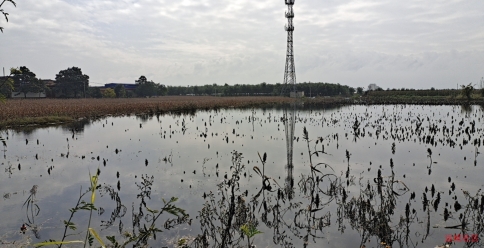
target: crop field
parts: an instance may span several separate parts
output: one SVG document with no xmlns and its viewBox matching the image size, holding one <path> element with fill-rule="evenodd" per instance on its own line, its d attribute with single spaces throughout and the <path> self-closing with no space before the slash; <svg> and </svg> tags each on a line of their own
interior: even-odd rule
<svg viewBox="0 0 484 248">
<path fill-rule="evenodd" d="M 0 127 L 10 127 L 34 124 L 40 124 L 66 122 L 81 118 L 95 118 L 107 116 L 120 116 L 132 114 L 146 114 L 176 112 L 191 113 L 197 110 L 204 110 L 226 108 L 238 108 L 272 106 L 287 104 L 296 101 L 292 98 L 272 96 L 249 96 L 227 97 L 195 96 L 166 96 L 157 98 L 127 98 L 105 99 L 10 99 L 0 105 Z M 367 97 L 354 97 L 350 98 L 334 97 L 303 98 L 304 105 L 338 105 L 351 103 L 362 104 L 418 104 L 447 105 L 466 104 L 465 99 L 457 99 L 442 95 L 402 95 L 408 98 L 399 98 L 403 96 L 391 91 L 372 92 Z M 467 103 L 474 104 L 482 104 L 483 98 L 474 99 Z"/>
<path fill-rule="evenodd" d="M 130 114 L 153 113 L 176 112 L 190 112 L 199 109 L 211 109 L 237 107 L 247 107 L 260 106 L 266 104 L 281 104 L 293 101 L 292 99 L 281 97 L 227 97 L 189 96 L 168 96 L 159 98 L 105 99 L 33 99 L 9 100 L 0 107 L 0 119 L 4 124 L 0 126 L 13 125 L 12 121 L 24 118 L 55 117 L 85 118 L 106 116 L 110 115 L 115 116 Z"/>
</svg>

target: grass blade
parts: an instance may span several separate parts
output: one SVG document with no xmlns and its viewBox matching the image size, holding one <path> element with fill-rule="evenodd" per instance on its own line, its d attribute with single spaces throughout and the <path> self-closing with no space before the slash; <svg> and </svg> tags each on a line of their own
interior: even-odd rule
<svg viewBox="0 0 484 248">
<path fill-rule="evenodd" d="M 84 242 L 79 240 L 76 240 L 72 241 L 47 241 L 35 244 L 34 243 L 34 247 L 40 247 L 54 245 L 68 244 L 79 243 L 84 243 Z"/>
<path fill-rule="evenodd" d="M 103 248 L 105 248 L 105 245 L 100 237 L 97 233 L 93 228 L 89 228 L 89 232 L 96 238 Z"/>
</svg>

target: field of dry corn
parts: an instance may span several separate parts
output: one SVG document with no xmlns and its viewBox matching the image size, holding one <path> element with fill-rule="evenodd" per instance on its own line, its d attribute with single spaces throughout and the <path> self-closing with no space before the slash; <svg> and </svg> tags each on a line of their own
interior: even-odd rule
<svg viewBox="0 0 484 248">
<path fill-rule="evenodd" d="M 199 96 L 167 96 L 156 98 L 132 98 L 110 99 L 12 99 L 0 104 L 0 122 L 11 122 L 19 119 L 45 117 L 57 117 L 84 118 L 98 117 L 110 115 L 119 115 L 149 113 L 178 112 L 188 112 L 203 109 L 209 109 L 235 107 L 235 108 L 279 104 L 292 102 L 293 99 L 285 97 L 221 97 Z"/>
</svg>

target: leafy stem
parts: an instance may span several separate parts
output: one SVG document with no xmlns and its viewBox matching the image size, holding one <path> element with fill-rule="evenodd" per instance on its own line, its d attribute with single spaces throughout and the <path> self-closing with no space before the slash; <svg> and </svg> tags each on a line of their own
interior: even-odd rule
<svg viewBox="0 0 484 248">
<path fill-rule="evenodd" d="M 98 187 L 98 183 L 97 185 L 98 179 L 98 177 L 100 173 L 99 167 L 97 170 L 97 174 L 93 176 L 89 173 L 90 175 L 90 181 L 91 185 L 90 189 L 91 193 L 91 200 L 89 209 L 90 213 L 86 234 L 84 246 L 84 248 L 87 244 L 88 237 L 89 237 L 91 233 L 90 228 L 91 221 L 92 217 L 92 210 L 96 210 L 95 206 L 94 205 L 96 197 L 96 190 Z M 92 242 L 93 241 L 88 242 L 91 244 Z"/>
<path fill-rule="evenodd" d="M 75 207 L 68 210 L 72 213 L 67 221 L 64 220 L 65 227 L 62 240 L 60 241 L 63 243 L 67 235 L 67 229 L 75 230 L 77 229 L 74 223 L 71 222 L 72 219 L 74 215 L 80 208 L 81 201 L 82 199 L 89 191 L 82 193 L 82 186 L 80 190 L 80 195 Z M 59 248 L 63 247 L 62 246 L 62 243 L 59 246 Z"/>
<path fill-rule="evenodd" d="M 258 234 L 263 233 L 255 227 L 255 225 L 249 222 L 241 226 L 241 228 L 240 228 L 245 235 L 247 236 L 248 248 L 251 248 L 253 243 L 253 238 L 252 241 L 250 239 L 254 237 L 254 236 Z"/>
</svg>

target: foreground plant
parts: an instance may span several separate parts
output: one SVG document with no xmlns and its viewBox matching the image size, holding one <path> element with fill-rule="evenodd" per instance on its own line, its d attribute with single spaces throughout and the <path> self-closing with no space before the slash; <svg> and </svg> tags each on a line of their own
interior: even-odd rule
<svg viewBox="0 0 484 248">
<path fill-rule="evenodd" d="M 169 213 L 176 216 L 178 219 L 167 219 L 164 225 L 164 229 L 168 230 L 180 224 L 189 223 L 189 217 L 184 210 L 174 205 L 178 198 L 173 197 L 168 201 L 163 199 L 164 205 L 161 209 L 152 209 L 147 206 L 146 200 L 151 198 L 151 186 L 154 179 L 153 175 L 151 178 L 147 176 L 142 176 L 143 182 L 137 185 L 141 192 L 137 197 L 141 199 L 139 212 L 135 213 L 133 207 L 133 230 L 123 232 L 121 223 L 120 227 L 120 231 L 126 239 L 121 241 L 117 240 L 115 236 L 105 236 L 111 243 L 111 247 L 125 247 L 132 243 L 134 247 L 147 246 L 149 240 L 152 236 L 156 241 L 157 235 L 163 230 L 156 226 L 156 221 L 160 218 L 163 213 Z M 95 238 L 101 247 L 106 247 L 103 239 L 91 225 L 92 215 L 92 210 L 99 210 L 95 205 L 97 191 L 102 189 L 98 182 L 100 171 L 98 168 L 96 175 L 90 175 L 90 179 L 91 187 L 86 191 L 82 193 L 82 189 L 75 207 L 70 209 L 71 214 L 68 220 L 64 220 L 65 227 L 63 236 L 60 241 L 55 240 L 51 240 L 35 244 L 34 247 L 50 246 L 55 245 L 60 248 L 65 244 L 83 243 L 84 247 L 93 245 Z M 78 235 L 82 233 L 68 234 L 67 230 L 76 231 L 78 227 L 72 220 L 75 214 L 81 210 L 85 210 L 89 211 L 89 218 L 86 230 L 85 240 L 73 240 L 67 241 L 66 237 L 73 235 Z M 105 186 L 105 190 L 113 197 L 113 193 L 110 186 Z M 119 196 L 115 194 L 117 204 L 121 205 Z M 115 220 L 111 220 L 104 226 L 109 227 Z M 90 192 L 90 198 L 87 203 L 84 199 Z M 117 214 L 113 215 L 116 217 L 121 217 L 125 214 Z M 119 208 L 123 208 L 122 204 Z"/>
<path fill-rule="evenodd" d="M 69 220 L 64 220 L 65 227 L 63 237 L 61 241 L 51 240 L 35 244 L 34 247 L 39 247 L 53 245 L 57 245 L 61 248 L 63 244 L 84 243 L 84 248 L 88 242 L 90 246 L 92 246 L 94 238 L 95 237 L 101 245 L 103 247 L 105 247 L 104 243 L 97 233 L 94 229 L 90 227 L 92 216 L 92 210 L 97 210 L 94 204 L 96 199 L 96 191 L 101 187 L 98 184 L 98 179 L 100 174 L 100 170 L 98 168 L 96 175 L 90 175 L 90 182 L 91 186 L 87 192 L 81 193 L 77 203 L 75 207 L 70 210 L 71 214 Z M 72 221 L 74 214 L 80 210 L 87 210 L 90 212 L 88 225 L 86 229 L 86 237 L 84 242 L 79 240 L 65 241 L 65 239 L 68 235 L 67 234 L 67 228 L 74 231 L 78 228 Z M 81 199 L 90 192 L 91 194 L 90 202 L 87 202 Z"/>
<path fill-rule="evenodd" d="M 0 4 L 0 14 L 5 16 L 4 17 L 8 23 L 8 17 L 6 16 L 10 15 L 2 9 L 1 8 L 5 2 L 9 2 L 13 4 L 16 8 L 16 3 L 12 0 L 2 0 Z M 0 26 L 0 30 L 3 34 L 3 30 L 4 28 Z"/>
<path fill-rule="evenodd" d="M 128 239 L 121 244 L 120 245 L 114 236 L 107 236 L 107 239 L 111 242 L 114 247 L 125 247 L 132 242 L 134 247 L 147 246 L 149 238 L 152 237 L 156 240 L 157 234 L 164 231 L 155 225 L 160 216 L 164 213 L 169 213 L 173 215 L 177 216 L 177 219 L 169 219 L 165 222 L 164 227 L 167 230 L 172 228 L 177 225 L 184 223 L 189 223 L 190 220 L 188 219 L 189 215 L 185 213 L 185 210 L 177 207 L 173 204 L 179 199 L 173 196 L 169 201 L 163 199 L 164 205 L 160 210 L 152 209 L 148 208 L 145 204 L 143 204 L 145 209 L 150 213 L 145 216 L 146 224 L 145 222 L 141 228 L 141 219 L 139 214 L 133 214 L 133 233 L 126 232 L 125 235 Z M 138 226 L 138 231 L 136 232 L 134 226 Z M 141 204 L 140 207 L 141 210 Z"/>
<path fill-rule="evenodd" d="M 241 227 L 242 232 L 247 236 L 248 248 L 255 247 L 251 244 L 253 244 L 253 240 L 251 241 L 250 239 L 254 237 L 256 234 L 264 233 L 259 230 L 250 222 L 245 224 Z"/>
<path fill-rule="evenodd" d="M 202 233 L 197 236 L 194 241 L 195 247 L 238 247 L 243 237 L 243 230 L 241 229 L 247 222 L 256 223 L 254 214 L 251 210 L 253 207 L 246 203 L 247 191 L 241 193 L 240 182 L 241 177 L 244 173 L 245 166 L 242 162 L 242 153 L 235 151 L 232 154 L 232 163 L 231 170 L 232 174 L 230 177 L 226 174 L 223 181 L 217 185 L 219 198 L 218 201 L 212 191 L 208 194 L 204 193 L 204 197 L 207 201 L 199 212 L 199 216 Z"/>
</svg>

